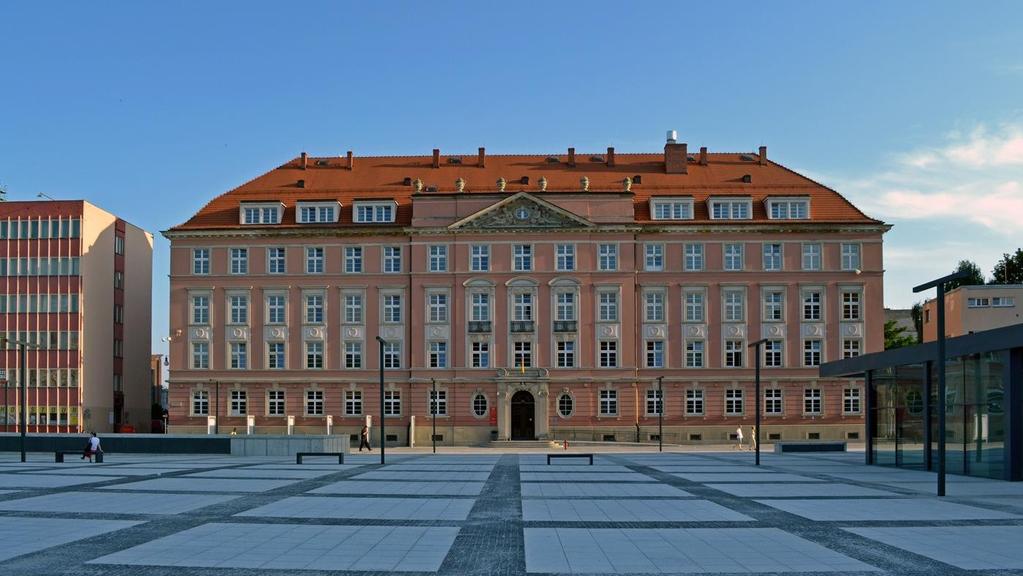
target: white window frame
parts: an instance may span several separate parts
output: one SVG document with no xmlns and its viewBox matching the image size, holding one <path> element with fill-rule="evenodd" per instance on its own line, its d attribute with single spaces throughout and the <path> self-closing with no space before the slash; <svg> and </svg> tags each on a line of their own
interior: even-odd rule
<svg viewBox="0 0 1023 576">
<path fill-rule="evenodd" d="M 745 247 L 744 243 L 724 243 L 722 246 L 723 269 L 726 271 L 742 271 L 745 267 Z"/>
<path fill-rule="evenodd" d="M 248 248 L 242 247 L 232 247 L 228 249 L 229 259 L 229 273 L 233 275 L 243 275 L 248 274 Z"/>
<path fill-rule="evenodd" d="M 705 394 L 703 389 L 696 388 L 686 389 L 685 404 L 685 416 L 701 416 L 705 414 Z"/>
<path fill-rule="evenodd" d="M 818 271 L 822 270 L 823 246 L 820 242 L 811 242 L 801 244 L 801 254 L 802 270 L 807 271 Z"/>
<path fill-rule="evenodd" d="M 665 289 L 646 289 L 643 291 L 644 315 L 645 322 L 654 323 L 661 323 L 666 322 L 667 315 L 666 306 L 667 295 Z"/>
<path fill-rule="evenodd" d="M 779 242 L 762 243 L 762 267 L 764 271 L 782 271 L 784 266 L 784 244 Z"/>
<path fill-rule="evenodd" d="M 653 272 L 659 272 L 664 270 L 665 264 L 664 260 L 665 256 L 665 244 L 656 242 L 648 242 L 644 244 L 644 271 Z"/>
<path fill-rule="evenodd" d="M 843 388 L 843 415 L 855 415 L 862 414 L 862 388 L 855 386 L 847 386 Z"/>
<path fill-rule="evenodd" d="M 803 340 L 803 356 L 802 367 L 819 367 L 823 362 L 823 340 L 814 338 Z"/>
<path fill-rule="evenodd" d="M 664 413 L 663 390 L 655 388 L 650 388 L 646 390 L 645 405 L 645 415 L 648 417 L 653 417 L 663 415 Z"/>
<path fill-rule="evenodd" d="M 764 390 L 764 415 L 780 416 L 784 414 L 784 391 L 780 388 L 773 388 L 769 387 Z"/>
<path fill-rule="evenodd" d="M 576 268 L 576 248 L 575 244 L 568 244 L 560 243 L 555 245 L 555 257 L 556 271 L 574 271 Z"/>
<path fill-rule="evenodd" d="M 722 366 L 726 368 L 740 368 L 744 367 L 745 355 L 745 341 L 738 339 L 725 339 L 722 344 L 724 352 L 723 357 Z M 735 362 L 737 357 L 740 362 Z"/>
<path fill-rule="evenodd" d="M 470 247 L 470 271 L 477 272 L 490 272 L 490 244 L 472 244 Z"/>
<path fill-rule="evenodd" d="M 556 364 L 557 368 L 569 369 L 576 367 L 576 358 L 577 352 L 576 339 L 573 337 L 564 337 L 555 341 L 555 350 Z"/>
<path fill-rule="evenodd" d="M 296 203 L 296 215 L 297 223 L 303 224 L 334 223 L 338 222 L 342 206 L 339 202 L 334 201 L 328 202 L 309 202 L 301 201 Z"/>
<path fill-rule="evenodd" d="M 447 291 L 427 291 L 426 295 L 427 305 L 427 312 L 426 323 L 431 324 L 448 324 L 450 316 L 450 299 Z"/>
<path fill-rule="evenodd" d="M 598 271 L 618 271 L 618 261 L 619 245 L 616 243 L 602 243 L 598 245 Z"/>
<path fill-rule="evenodd" d="M 347 274 L 359 274 L 364 272 L 364 251 L 362 246 L 344 246 L 343 250 L 344 258 L 344 272 Z"/>
<path fill-rule="evenodd" d="M 765 288 L 762 292 L 762 322 L 785 322 L 785 304 L 786 294 L 784 289 L 778 288 Z"/>
<path fill-rule="evenodd" d="M 344 341 L 344 369 L 361 369 L 364 367 L 363 358 L 363 341 Z"/>
<path fill-rule="evenodd" d="M 211 271 L 211 248 L 192 248 L 192 275 L 209 275 Z"/>
<path fill-rule="evenodd" d="M 726 322 L 741 323 L 746 321 L 746 293 L 744 289 L 738 288 L 724 288 L 722 291 L 722 321 Z"/>
<path fill-rule="evenodd" d="M 741 416 L 745 414 L 744 410 L 745 406 L 744 399 L 744 389 L 740 388 L 730 388 L 725 390 L 724 401 L 724 416 Z"/>
<path fill-rule="evenodd" d="M 862 301 L 863 299 L 862 290 L 858 289 L 841 289 L 841 317 L 843 321 L 862 321 Z"/>
<path fill-rule="evenodd" d="M 645 367 L 655 369 L 665 368 L 667 364 L 666 359 L 666 344 L 664 340 L 658 339 L 646 340 L 644 345 L 645 351 Z"/>
<path fill-rule="evenodd" d="M 704 368 L 706 365 L 706 355 L 705 357 L 706 345 L 705 340 L 697 338 L 685 340 L 685 368 Z"/>
<path fill-rule="evenodd" d="M 599 322 L 618 322 L 620 317 L 619 308 L 619 294 L 618 290 L 598 289 L 597 305 L 598 319 Z"/>
<path fill-rule="evenodd" d="M 683 322 L 690 323 L 702 323 L 706 321 L 706 293 L 704 289 L 688 289 L 683 291 L 683 307 L 684 313 Z"/>
<path fill-rule="evenodd" d="M 281 221 L 281 214 L 283 210 L 283 206 L 280 202 L 270 203 L 261 203 L 241 202 L 239 212 L 239 225 L 256 225 L 279 224 Z"/>
<path fill-rule="evenodd" d="M 427 246 L 428 259 L 428 272 L 448 272 L 448 246 L 441 244 L 432 244 Z"/>
<path fill-rule="evenodd" d="M 304 344 L 304 356 L 305 360 L 303 364 L 305 369 L 314 370 L 321 370 L 326 368 L 326 348 L 324 342 L 320 341 L 306 341 Z"/>
<path fill-rule="evenodd" d="M 615 389 L 601 389 L 598 393 L 599 410 L 598 417 L 615 417 L 619 415 L 619 404 L 618 391 Z"/>
<path fill-rule="evenodd" d="M 267 369 L 286 369 L 287 365 L 287 347 L 285 342 L 266 342 L 266 365 Z"/>
<path fill-rule="evenodd" d="M 229 368 L 233 370 L 244 370 L 248 368 L 248 351 L 247 342 L 230 342 L 228 348 L 229 363 L 228 364 Z"/>
<path fill-rule="evenodd" d="M 705 270 L 705 247 L 703 243 L 686 243 L 683 248 L 684 256 L 684 271 L 691 272 L 699 272 Z"/>
<path fill-rule="evenodd" d="M 449 353 L 448 346 L 448 342 L 443 340 L 437 340 L 427 342 L 427 351 L 428 368 L 440 369 L 444 369 L 448 367 L 448 359 Z"/>
<path fill-rule="evenodd" d="M 513 271 L 526 272 L 533 270 L 533 248 L 532 244 L 512 244 L 512 249 Z"/>
<path fill-rule="evenodd" d="M 650 206 L 650 214 L 652 220 L 693 220 L 693 199 L 689 197 L 654 197 L 649 200 Z"/>
<path fill-rule="evenodd" d="M 763 364 L 764 368 L 783 368 L 785 363 L 784 346 L 784 339 L 769 339 L 762 344 Z"/>
<path fill-rule="evenodd" d="M 229 412 L 229 416 L 243 416 L 248 415 L 247 390 L 243 389 L 232 389 L 229 393 L 229 401 L 228 406 Z"/>
<path fill-rule="evenodd" d="M 841 243 L 841 269 L 844 271 L 853 271 L 862 269 L 862 245 L 859 243 Z"/>
<path fill-rule="evenodd" d="M 825 317 L 824 314 L 824 293 L 822 288 L 809 288 L 801 290 L 801 318 L 803 322 L 823 322 Z"/>
<path fill-rule="evenodd" d="M 381 269 L 384 274 L 396 274 L 402 272 L 402 246 L 382 246 L 382 265 Z"/>
<path fill-rule="evenodd" d="M 618 367 L 619 361 L 618 341 L 613 339 L 600 339 L 598 342 L 598 367 L 612 369 Z"/>
<path fill-rule="evenodd" d="M 804 388 L 803 401 L 803 414 L 808 415 L 819 416 L 823 414 L 823 392 L 821 388 Z"/>
<path fill-rule="evenodd" d="M 712 220 L 748 220 L 752 218 L 752 200 L 749 198 L 730 198 L 726 199 L 712 197 L 707 200 L 709 207 L 709 215 Z"/>
<path fill-rule="evenodd" d="M 766 201 L 768 218 L 774 220 L 804 220 L 810 218 L 810 201 L 808 198 L 796 197 L 769 197 Z"/>
<path fill-rule="evenodd" d="M 361 325 L 365 323 L 365 295 L 361 292 L 343 292 L 341 297 L 343 302 L 343 324 L 348 324 Z"/>
<path fill-rule="evenodd" d="M 268 274 L 285 274 L 287 271 L 286 256 L 287 251 L 285 247 L 279 246 L 274 246 L 266 248 L 267 260 L 267 270 Z"/>
<path fill-rule="evenodd" d="M 489 338 L 470 341 L 470 368 L 481 369 L 490 368 L 491 364 L 490 342 Z"/>
<path fill-rule="evenodd" d="M 286 415 L 286 390 L 277 388 L 271 388 L 266 391 L 266 416 L 274 417 Z"/>
<path fill-rule="evenodd" d="M 391 223 L 395 222 L 397 207 L 397 203 L 393 201 L 355 201 L 353 204 L 353 223 Z"/>
</svg>

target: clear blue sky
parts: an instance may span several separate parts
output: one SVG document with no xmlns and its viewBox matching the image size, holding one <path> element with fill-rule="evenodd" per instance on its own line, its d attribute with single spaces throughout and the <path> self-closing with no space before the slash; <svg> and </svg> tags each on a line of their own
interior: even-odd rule
<svg viewBox="0 0 1023 576">
<path fill-rule="evenodd" d="M 0 180 L 12 199 L 29 199 L 41 191 L 57 198 L 84 198 L 156 233 L 185 220 L 209 199 L 306 150 L 312 154 L 426 154 L 432 147 L 468 153 L 483 145 L 492 153 L 560 151 L 571 145 L 583 150 L 657 151 L 662 147 L 665 129 L 675 128 L 690 145 L 737 152 L 768 144 L 772 158 L 834 186 L 872 214 L 897 226 L 886 238 L 887 305 L 907 306 L 913 302 L 910 286 L 951 269 L 959 258 L 974 258 L 988 271 L 998 255 L 1023 243 L 1023 2 L 606 2 L 591 0 L 570 5 L 550 2 L 365 2 L 3 2 L 0 7 Z M 154 348 L 167 333 L 167 242 L 157 233 L 154 288 Z"/>
</svg>

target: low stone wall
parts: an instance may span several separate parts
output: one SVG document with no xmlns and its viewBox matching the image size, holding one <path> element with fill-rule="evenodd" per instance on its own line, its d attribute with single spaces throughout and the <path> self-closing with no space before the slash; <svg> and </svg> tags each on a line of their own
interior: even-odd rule
<svg viewBox="0 0 1023 576">
<path fill-rule="evenodd" d="M 182 454 L 231 454 L 230 436 L 224 435 L 215 436 L 182 434 L 111 434 L 99 434 L 103 451 L 107 453 L 159 453 Z M 26 451 L 33 452 L 41 452 L 70 451 L 83 449 L 91 435 L 87 434 L 28 434 L 25 441 Z M 0 433 L 0 451 L 9 452 L 17 452 L 21 450 L 21 439 L 18 433 Z"/>
<path fill-rule="evenodd" d="M 348 436 L 280 435 L 246 435 L 246 436 L 230 436 L 230 453 L 235 456 L 293 456 L 300 452 L 350 452 Z"/>
</svg>

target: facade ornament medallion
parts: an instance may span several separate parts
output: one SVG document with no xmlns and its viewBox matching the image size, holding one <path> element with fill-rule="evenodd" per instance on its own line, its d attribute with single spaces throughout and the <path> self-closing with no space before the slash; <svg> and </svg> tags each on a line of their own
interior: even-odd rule
<svg viewBox="0 0 1023 576">
<path fill-rule="evenodd" d="M 547 177 L 542 176 L 538 179 L 537 183 L 540 191 L 546 191 L 548 182 L 546 178 Z"/>
</svg>

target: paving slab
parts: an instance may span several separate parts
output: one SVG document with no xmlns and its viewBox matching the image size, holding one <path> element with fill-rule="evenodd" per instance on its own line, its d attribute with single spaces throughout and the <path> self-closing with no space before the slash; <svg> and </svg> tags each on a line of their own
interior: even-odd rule
<svg viewBox="0 0 1023 576">
<path fill-rule="evenodd" d="M 457 472 L 435 471 L 397 471 L 375 470 L 356 475 L 353 479 L 374 480 L 403 480 L 426 481 L 486 481 L 491 472 Z"/>
<path fill-rule="evenodd" d="M 585 472 L 521 472 L 520 477 L 522 482 L 648 482 L 655 481 L 651 477 L 637 472 L 615 473 Z"/>
<path fill-rule="evenodd" d="M 23 517 L 1 517 L 0 522 L 0 560 L 7 560 L 22 555 L 47 549 L 51 547 L 97 536 L 141 524 L 137 521 L 86 519 L 66 519 Z"/>
<path fill-rule="evenodd" d="M 564 498 L 592 497 L 611 498 L 618 498 L 691 497 L 690 493 L 676 487 L 664 484 L 642 483 L 566 483 L 544 482 L 525 482 L 520 485 L 521 497 Z"/>
<path fill-rule="evenodd" d="M 816 521 L 940 521 L 1017 519 L 1022 517 L 1013 514 L 929 498 L 915 498 L 887 499 L 798 499 L 756 500 L 757 502 Z"/>
<path fill-rule="evenodd" d="M 998 570 L 1023 569 L 1023 526 L 940 526 L 936 527 L 884 527 L 844 528 L 849 532 L 966 570 Z"/>
<path fill-rule="evenodd" d="M 173 468 L 152 468 L 113 466 L 106 467 L 102 466 L 96 466 L 94 467 L 79 467 L 72 470 L 66 469 L 51 469 L 34 472 L 36 474 L 61 475 L 88 476 L 110 476 L 114 477 L 133 476 L 160 475 L 164 474 L 181 472 L 181 469 Z M 95 481 L 102 481 L 109 480 L 109 478 L 99 478 Z"/>
<path fill-rule="evenodd" d="M 300 496 L 287 498 L 237 514 L 236 516 L 276 517 L 287 518 L 333 518 L 395 520 L 465 520 L 475 502 L 475 499 L 433 498 L 368 498 Z"/>
<path fill-rule="evenodd" d="M 719 522 L 754 521 L 753 518 L 706 500 L 693 499 L 685 500 L 614 500 L 608 499 L 592 500 L 574 499 L 566 500 L 544 499 L 523 500 L 522 505 L 523 520 L 529 522 L 549 521 L 570 522 Z"/>
<path fill-rule="evenodd" d="M 760 484 L 724 483 L 722 484 L 706 484 L 707 487 L 741 497 L 768 497 L 772 498 L 809 497 L 857 497 L 880 496 L 897 496 L 897 493 L 872 488 L 840 483 L 768 483 Z"/>
<path fill-rule="evenodd" d="M 0 488 L 57 488 L 109 481 L 118 479 L 122 477 L 98 476 L 94 477 L 88 476 L 79 476 L 72 473 L 65 475 L 19 474 L 5 473 L 0 475 Z"/>
<path fill-rule="evenodd" d="M 272 479 L 312 479 L 332 474 L 340 471 L 316 469 L 311 470 L 293 469 L 261 469 L 239 468 L 226 468 L 209 470 L 185 475 L 185 477 L 196 478 L 229 478 Z"/>
<path fill-rule="evenodd" d="M 387 465 L 380 470 L 389 471 L 411 471 L 415 472 L 422 471 L 472 472 L 491 472 L 494 466 L 493 464 L 456 464 L 434 463 L 407 463 L 403 464 Z"/>
<path fill-rule="evenodd" d="M 0 510 L 8 511 L 88 513 L 105 514 L 155 514 L 159 515 L 178 514 L 233 500 L 238 496 L 203 494 L 183 494 L 165 493 L 155 497 L 150 494 L 134 492 L 90 492 L 74 491 L 6 501 L 0 502 Z"/>
<path fill-rule="evenodd" d="M 574 464 L 554 464 L 550 465 L 542 464 L 520 464 L 519 468 L 521 472 L 593 472 L 608 473 L 631 472 L 629 468 L 623 465 L 603 464 L 596 465 L 591 466 L 587 464 L 578 465 Z"/>
<path fill-rule="evenodd" d="M 689 481 L 701 483 L 740 483 L 763 482 L 793 482 L 797 483 L 814 482 L 822 482 L 822 480 L 794 474 L 769 472 L 765 473 L 743 471 L 731 473 L 673 473 L 672 475 Z"/>
<path fill-rule="evenodd" d="M 293 480 L 248 479 L 232 479 L 181 477 L 173 477 L 147 480 L 102 487 L 105 490 L 130 490 L 172 492 L 218 492 L 233 493 L 262 492 L 280 488 L 297 482 Z"/>
<path fill-rule="evenodd" d="M 407 495 L 424 496 L 478 496 L 486 483 L 482 482 L 461 482 L 369 481 L 346 480 L 332 483 L 310 491 L 309 494 L 340 494 L 352 496 L 369 495 L 386 495 L 403 496 Z"/>
</svg>

